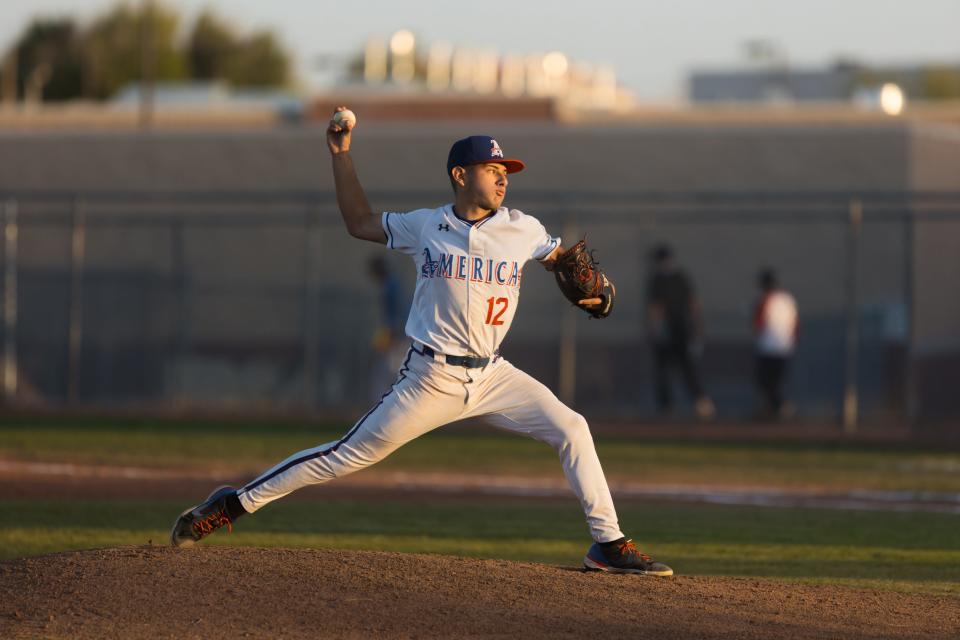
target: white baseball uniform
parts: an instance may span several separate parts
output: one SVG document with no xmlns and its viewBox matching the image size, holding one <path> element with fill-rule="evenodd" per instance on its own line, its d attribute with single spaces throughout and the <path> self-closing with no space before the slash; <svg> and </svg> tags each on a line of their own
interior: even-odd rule
<svg viewBox="0 0 960 640">
<path fill-rule="evenodd" d="M 249 513 L 303 486 L 329 481 L 378 462 L 405 443 L 440 426 L 466 418 L 478 418 L 491 425 L 527 435 L 550 444 L 558 453 L 567 479 L 582 505 L 592 536 L 598 543 L 622 539 L 612 499 L 585 419 L 559 401 L 549 389 L 502 358 L 498 351 L 516 313 L 524 265 L 531 259 L 546 259 L 561 242 L 548 234 L 538 219 L 504 207 L 480 221 L 471 222 L 457 217 L 451 204 L 440 208 L 381 214 L 388 247 L 412 256 L 417 270 L 417 283 L 406 331 L 413 341 L 394 385 L 341 439 L 295 454 L 240 489 L 238 499 Z M 450 364 L 448 356 L 478 360 L 461 364 Z"/>
</svg>

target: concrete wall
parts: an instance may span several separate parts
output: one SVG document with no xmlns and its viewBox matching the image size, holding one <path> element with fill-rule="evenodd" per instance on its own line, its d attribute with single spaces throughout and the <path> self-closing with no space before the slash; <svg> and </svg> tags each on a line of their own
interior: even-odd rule
<svg viewBox="0 0 960 640">
<path fill-rule="evenodd" d="M 530 189 L 896 189 L 908 187 L 932 167 L 910 172 L 910 131 L 898 124 L 859 126 L 772 126 L 761 128 L 694 126 L 583 127 L 555 124 L 517 125 L 447 124 L 432 126 L 421 124 L 360 125 L 355 135 L 353 152 L 361 177 L 369 189 L 437 189 L 439 199 L 448 197 L 445 163 L 451 141 L 470 133 L 483 132 L 496 136 L 507 153 L 526 160 L 529 170 L 514 177 L 514 187 Z M 0 189 L 328 189 L 333 187 L 323 129 L 311 127 L 240 132 L 138 133 L 0 133 Z"/>
</svg>

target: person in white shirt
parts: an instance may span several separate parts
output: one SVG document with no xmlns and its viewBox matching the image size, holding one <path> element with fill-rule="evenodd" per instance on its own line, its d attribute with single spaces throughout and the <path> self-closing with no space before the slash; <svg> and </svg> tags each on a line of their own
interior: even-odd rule
<svg viewBox="0 0 960 640">
<path fill-rule="evenodd" d="M 593 542 L 582 562 L 588 569 L 661 576 L 673 575 L 672 569 L 642 553 L 620 530 L 615 509 L 586 420 L 557 399 L 548 388 L 505 360 L 498 351 L 515 317 L 525 263 L 533 259 L 550 270 L 562 251 L 559 238 L 551 236 L 536 218 L 503 206 L 509 175 L 525 168 L 522 161 L 506 157 L 496 140 L 488 136 L 471 136 L 454 142 L 448 157 L 447 174 L 454 191 L 454 203 L 402 213 L 373 213 L 355 171 L 350 152 L 353 124 L 341 126 L 332 119 L 327 130 L 338 204 L 347 229 L 351 236 L 384 245 L 412 257 L 418 278 L 405 331 L 412 342 L 396 381 L 377 403 L 339 440 L 294 454 L 239 489 L 221 487 L 199 505 L 183 512 L 174 525 L 170 537 L 173 546 L 189 546 L 216 530 L 304 486 L 330 481 L 374 464 L 414 438 L 449 423 L 468 418 L 543 441 L 555 449 L 568 482 L 581 503 Z M 588 311 L 604 302 L 600 297 L 578 301 Z"/>
<path fill-rule="evenodd" d="M 790 363 L 796 348 L 799 331 L 799 321 L 797 305 L 794 297 L 779 285 L 776 273 L 773 269 L 764 269 L 758 275 L 758 283 L 761 293 L 755 306 L 753 323 L 755 342 L 755 369 L 756 383 L 761 397 L 763 414 L 775 417 L 786 417 L 792 409 L 784 400 L 783 389 Z"/>
</svg>

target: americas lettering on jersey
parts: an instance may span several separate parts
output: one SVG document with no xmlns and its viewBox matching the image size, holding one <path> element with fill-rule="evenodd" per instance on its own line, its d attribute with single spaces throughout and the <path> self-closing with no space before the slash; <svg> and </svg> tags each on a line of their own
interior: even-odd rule
<svg viewBox="0 0 960 640">
<path fill-rule="evenodd" d="M 420 270 L 420 279 L 439 278 L 465 280 L 469 277 L 470 282 L 496 283 L 507 286 L 519 287 L 522 279 L 522 268 L 517 261 L 486 259 L 480 257 L 441 252 L 437 260 L 432 259 L 429 248 L 424 248 L 422 252 L 424 258 L 424 262 Z"/>
</svg>

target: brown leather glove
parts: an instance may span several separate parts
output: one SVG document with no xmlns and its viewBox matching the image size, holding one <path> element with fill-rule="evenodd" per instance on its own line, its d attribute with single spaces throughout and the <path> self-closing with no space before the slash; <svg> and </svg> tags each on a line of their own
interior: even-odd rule
<svg viewBox="0 0 960 640">
<path fill-rule="evenodd" d="M 615 296 L 615 287 L 599 267 L 591 252 L 586 249 L 585 239 L 557 256 L 553 269 L 558 286 L 568 300 L 595 318 L 606 318 L 612 310 Z M 592 301 L 585 305 L 584 301 Z"/>
</svg>

